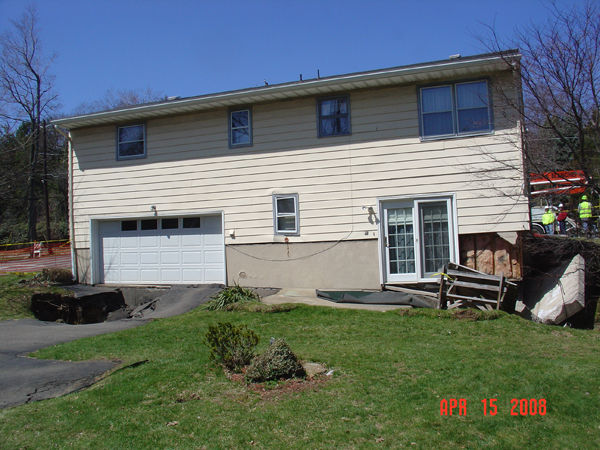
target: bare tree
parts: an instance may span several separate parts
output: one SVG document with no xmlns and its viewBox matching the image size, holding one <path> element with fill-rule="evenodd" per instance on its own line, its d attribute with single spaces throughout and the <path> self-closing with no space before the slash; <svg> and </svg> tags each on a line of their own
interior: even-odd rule
<svg viewBox="0 0 600 450">
<path fill-rule="evenodd" d="M 514 100 L 514 95 L 503 95 L 506 102 L 520 112 L 526 132 L 524 149 L 530 170 L 540 172 L 574 169 L 584 170 L 589 188 L 600 193 L 598 182 L 600 174 L 600 14 L 596 4 L 588 2 L 583 6 L 562 10 L 554 3 L 548 4 L 552 18 L 546 23 L 533 25 L 517 30 L 513 40 L 503 40 L 497 34 L 493 26 L 486 27 L 490 35 L 482 41 L 493 51 L 509 47 L 519 48 L 522 55 L 521 63 L 516 69 L 520 71 L 522 83 L 522 103 Z M 515 68 L 515 61 L 507 58 L 506 63 Z"/>
<path fill-rule="evenodd" d="M 76 108 L 73 113 L 76 115 L 116 109 L 141 104 L 164 100 L 166 99 L 165 95 L 150 88 L 144 89 L 126 89 L 118 90 L 108 89 L 102 98 L 97 100 L 83 103 Z"/>
<path fill-rule="evenodd" d="M 46 58 L 42 52 L 39 36 L 37 11 L 30 5 L 18 21 L 12 21 L 13 29 L 0 37 L 0 115 L 4 120 L 8 127 L 14 128 L 25 121 L 30 123 L 29 135 L 24 145 L 28 146 L 29 153 L 27 201 L 28 217 L 28 237 L 32 240 L 36 240 L 37 209 L 36 186 L 40 184 L 40 178 L 36 171 L 43 133 L 41 129 L 43 119 L 49 115 L 56 102 L 57 97 L 52 90 L 52 78 L 48 71 L 52 58 Z"/>
</svg>

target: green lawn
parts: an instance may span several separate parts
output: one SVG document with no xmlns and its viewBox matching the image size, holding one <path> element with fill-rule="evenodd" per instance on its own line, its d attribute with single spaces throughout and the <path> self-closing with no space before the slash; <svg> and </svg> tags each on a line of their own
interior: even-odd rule
<svg viewBox="0 0 600 450">
<path fill-rule="evenodd" d="M 386 313 L 301 306 L 287 312 L 270 313 L 194 311 L 179 317 L 155 321 L 143 327 L 45 349 L 37 356 L 74 360 L 93 358 L 119 358 L 129 363 L 148 359 L 147 363 L 115 372 L 90 389 L 68 396 L 0 411 L 0 448 L 92 447 L 97 448 L 236 448 L 244 447 L 273 448 L 445 447 L 600 448 L 600 332 L 577 330 L 535 324 L 503 313 L 495 320 L 457 320 L 450 312 L 431 310 Z M 328 381 L 301 392 L 279 392 L 267 397 L 229 379 L 208 361 L 208 350 L 201 342 L 209 324 L 220 321 L 246 324 L 260 335 L 259 351 L 264 349 L 271 337 L 284 337 L 300 358 L 320 362 L 336 371 Z M 522 417 L 509 414 L 512 399 L 545 399 L 547 414 Z M 454 398 L 467 399 L 467 416 L 440 417 L 440 400 Z M 482 399 L 497 398 L 498 415 L 483 416 Z"/>
<path fill-rule="evenodd" d="M 32 294 L 36 292 L 67 293 L 69 292 L 57 286 L 53 286 L 49 283 L 35 282 L 33 280 L 35 273 L 12 273 L 0 275 L 0 320 L 27 318 L 32 318 L 34 317 L 30 310 L 30 302 Z"/>
</svg>

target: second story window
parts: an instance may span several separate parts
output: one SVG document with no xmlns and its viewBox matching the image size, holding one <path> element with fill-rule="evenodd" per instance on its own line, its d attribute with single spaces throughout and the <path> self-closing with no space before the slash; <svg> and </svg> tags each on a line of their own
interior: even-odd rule
<svg viewBox="0 0 600 450">
<path fill-rule="evenodd" d="M 475 81 L 420 88 L 421 135 L 425 138 L 477 134 L 488 132 L 492 131 L 491 114 L 488 85 L 486 81 Z"/>
<path fill-rule="evenodd" d="M 146 156 L 145 133 L 145 124 L 139 124 L 137 125 L 133 125 L 118 127 L 117 132 L 117 159 L 121 159 L 142 158 Z"/>
<path fill-rule="evenodd" d="M 232 110 L 229 113 L 229 141 L 230 147 L 245 146 L 252 146 L 252 135 L 251 112 L 249 108 L 248 109 Z"/>
<path fill-rule="evenodd" d="M 342 135 L 347 135 L 351 134 L 350 127 L 350 105 L 348 96 L 341 96 L 341 97 L 322 99 L 318 100 L 318 136 L 322 137 Z"/>
</svg>

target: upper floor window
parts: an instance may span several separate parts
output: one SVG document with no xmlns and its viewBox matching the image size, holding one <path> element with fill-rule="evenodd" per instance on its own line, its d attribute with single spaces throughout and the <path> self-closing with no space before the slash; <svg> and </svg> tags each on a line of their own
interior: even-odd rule
<svg viewBox="0 0 600 450">
<path fill-rule="evenodd" d="M 240 146 L 248 146 L 252 145 L 252 134 L 251 113 L 251 109 L 241 109 L 239 110 L 231 110 L 229 114 L 229 143 L 231 147 Z"/>
<path fill-rule="evenodd" d="M 146 156 L 145 135 L 145 124 L 140 124 L 138 125 L 134 125 L 118 127 L 117 134 L 118 134 L 117 141 L 117 159 L 141 158 Z"/>
<path fill-rule="evenodd" d="M 351 134 L 350 125 L 350 105 L 348 96 L 322 99 L 318 100 L 318 136 L 322 137 L 342 135 L 347 135 Z"/>
<path fill-rule="evenodd" d="M 474 134 L 492 131 L 491 111 L 489 97 L 489 91 L 487 81 L 456 83 L 438 86 L 420 88 L 420 108 L 422 137 L 437 137 Z"/>
<path fill-rule="evenodd" d="M 299 228 L 298 194 L 278 194 L 273 196 L 274 210 L 274 220 L 275 234 L 299 234 Z"/>
</svg>

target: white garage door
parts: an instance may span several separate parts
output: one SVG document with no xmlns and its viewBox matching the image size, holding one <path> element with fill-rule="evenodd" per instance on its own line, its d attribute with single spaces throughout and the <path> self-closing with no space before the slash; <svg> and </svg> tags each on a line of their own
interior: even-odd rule
<svg viewBox="0 0 600 450">
<path fill-rule="evenodd" d="M 101 221 L 98 225 L 100 255 L 101 282 L 119 284 L 123 283 L 142 284 L 180 284 L 225 283 L 224 249 L 221 216 L 195 216 L 191 217 L 140 219 L 127 219 L 115 221 Z"/>
</svg>

